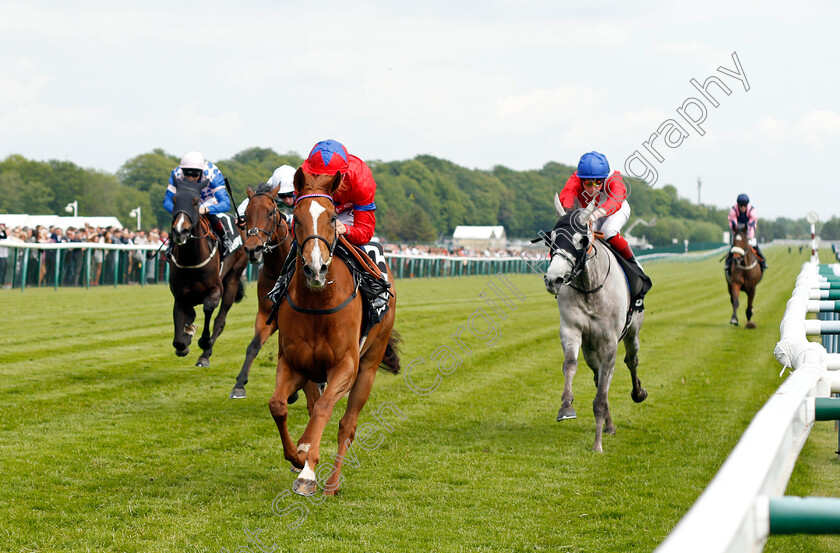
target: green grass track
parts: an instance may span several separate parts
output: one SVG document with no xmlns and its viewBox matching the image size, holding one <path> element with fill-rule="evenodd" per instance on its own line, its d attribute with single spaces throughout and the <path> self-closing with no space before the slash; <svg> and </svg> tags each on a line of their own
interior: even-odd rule
<svg viewBox="0 0 840 553">
<path fill-rule="evenodd" d="M 403 377 L 380 373 L 359 423 L 376 424 L 382 436 L 378 447 L 355 448 L 355 466 L 345 465 L 340 495 L 322 502 L 285 496 L 294 481 L 266 403 L 273 390 L 277 340 L 271 340 L 255 362 L 246 400 L 227 400 L 252 335 L 256 287 L 231 312 L 208 369 L 196 368 L 197 346 L 186 359 L 176 358 L 172 346 L 172 298 L 166 286 L 77 289 L 29 289 L 0 291 L 0 551 L 182 552 L 261 551 L 403 552 L 498 551 L 623 552 L 652 551 L 684 515 L 720 467 L 752 418 L 782 382 L 773 351 L 785 305 L 805 256 L 779 248 L 768 250 L 770 267 L 757 296 L 754 331 L 732 327 L 722 267 L 717 257 L 694 262 L 662 261 L 646 266 L 653 280 L 642 335 L 640 378 L 651 395 L 642 405 L 631 402 L 629 373 L 622 363 L 617 367 L 609 399 L 618 434 L 604 437 L 604 455 L 592 453 L 594 383 L 583 361 L 575 383 L 577 420 L 555 422 L 563 384 L 557 308 L 538 275 L 511 275 L 524 301 L 503 287 L 516 310 L 499 301 L 504 321 L 479 296 L 496 297 L 487 282 L 501 283 L 496 276 L 398 281 L 397 327 L 403 337 L 403 368 L 422 357 L 410 373 L 416 386 L 435 389 L 424 396 L 413 392 Z M 816 423 L 792 478 L 788 494 L 840 497 L 837 435 L 831 423 Z M 766 552 L 838 552 L 840 537 L 771 537 Z M 451 374 L 437 374 L 432 356 L 441 345 L 455 347 L 454 332 L 471 351 Z M 336 448 L 337 422 L 347 402 L 342 399 L 326 431 L 322 459 L 329 460 Z M 307 420 L 304 403 L 290 407 L 291 430 L 297 438 Z M 403 414 L 383 409 L 378 421 L 371 413 L 389 403 Z M 495 327 L 489 326 L 479 310 L 493 316 Z"/>
</svg>

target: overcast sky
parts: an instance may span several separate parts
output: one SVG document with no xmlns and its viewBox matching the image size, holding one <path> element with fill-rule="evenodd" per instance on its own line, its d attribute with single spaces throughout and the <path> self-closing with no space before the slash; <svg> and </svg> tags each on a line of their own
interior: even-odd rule
<svg viewBox="0 0 840 553">
<path fill-rule="evenodd" d="M 299 2 L 141 2 L 97 1 L 53 2 L 0 0 L 0 159 L 14 152 L 36 160 L 59 159 L 114 173 L 126 160 L 159 147 L 177 156 L 196 148 L 215 161 L 256 146 L 305 154 L 317 140 L 334 137 L 363 159 L 390 161 L 428 154 L 471 168 L 537 169 L 550 161 L 575 165 L 582 153 L 596 149 L 606 154 L 613 168 L 625 172 L 625 161 L 638 150 L 657 174 L 654 186 L 674 184 L 683 196 L 697 202 L 697 178 L 702 178 L 702 202 L 727 207 L 741 191 L 748 193 L 762 217 L 799 217 L 814 209 L 823 220 L 840 213 L 840 194 L 833 171 L 840 148 L 839 9 L 836 2 L 577 2 L 547 1 Z M 719 104 L 716 108 L 689 81 L 704 83 L 714 75 L 731 91 L 728 95 L 710 80 L 707 93 Z M 693 126 L 677 110 L 686 104 L 685 117 L 705 120 Z M 641 175 L 641 160 L 631 167 Z"/>
</svg>

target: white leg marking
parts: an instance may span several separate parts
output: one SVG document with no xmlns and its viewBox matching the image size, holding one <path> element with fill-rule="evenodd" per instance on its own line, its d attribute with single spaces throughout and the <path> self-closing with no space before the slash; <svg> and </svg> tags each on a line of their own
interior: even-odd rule
<svg viewBox="0 0 840 553">
<path fill-rule="evenodd" d="M 302 452 L 307 453 L 311 447 L 311 443 L 301 443 L 298 447 L 298 452 Z"/>
<path fill-rule="evenodd" d="M 302 480 L 317 480 L 314 472 L 309 466 L 308 462 L 306 460 L 305 465 L 298 478 Z"/>
</svg>

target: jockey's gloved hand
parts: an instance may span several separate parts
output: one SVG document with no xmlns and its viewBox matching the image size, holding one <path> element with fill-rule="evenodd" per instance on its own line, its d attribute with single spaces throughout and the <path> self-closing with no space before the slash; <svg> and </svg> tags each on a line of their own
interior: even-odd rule
<svg viewBox="0 0 840 553">
<path fill-rule="evenodd" d="M 237 227 L 243 230 L 245 230 L 246 226 L 246 221 L 244 217 L 237 217 L 235 220 Z"/>
<path fill-rule="evenodd" d="M 590 224 L 594 224 L 598 219 L 606 215 L 605 208 L 600 207 L 588 216 L 588 220 Z"/>
</svg>

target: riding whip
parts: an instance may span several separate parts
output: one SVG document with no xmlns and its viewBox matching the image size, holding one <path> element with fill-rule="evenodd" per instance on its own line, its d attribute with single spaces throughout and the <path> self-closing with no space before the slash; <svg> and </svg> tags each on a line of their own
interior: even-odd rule
<svg viewBox="0 0 840 553">
<path fill-rule="evenodd" d="M 244 218 L 238 213 L 238 203 L 235 202 L 232 192 L 229 180 L 226 176 L 224 179 L 226 189 L 228 193 L 232 203 L 233 203 L 234 211 L 236 215 L 237 224 L 240 224 Z"/>
</svg>

